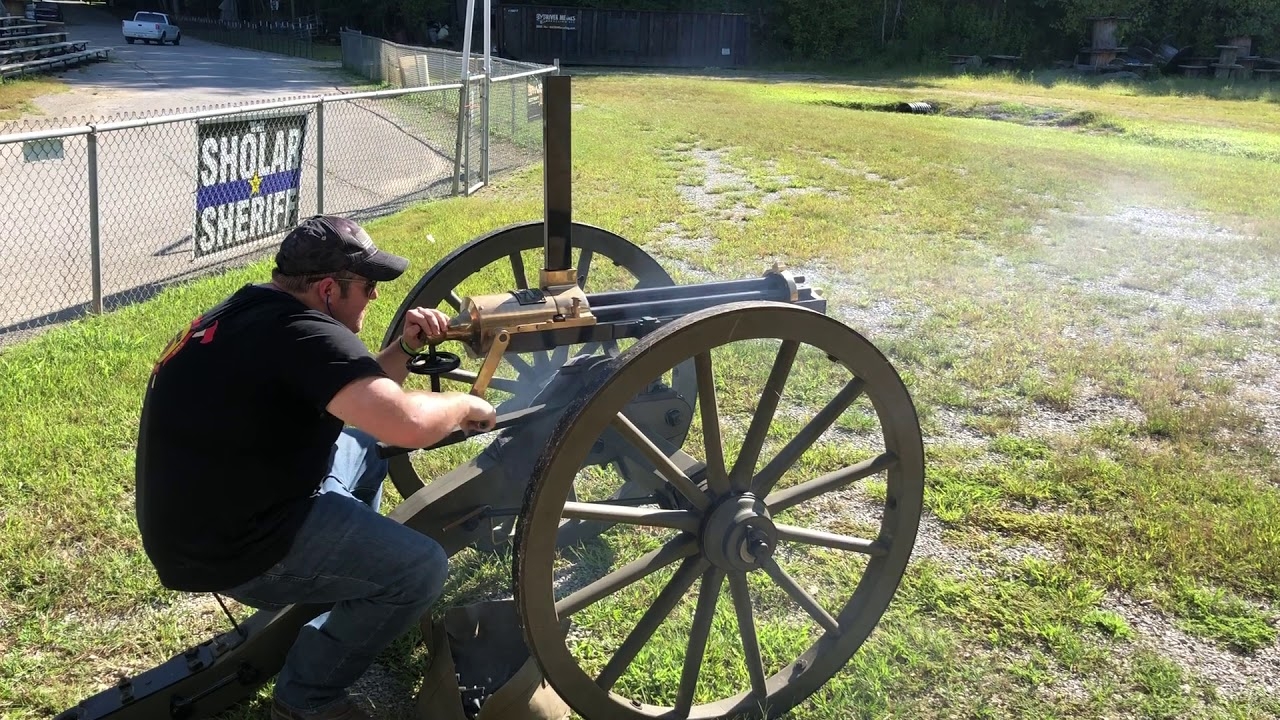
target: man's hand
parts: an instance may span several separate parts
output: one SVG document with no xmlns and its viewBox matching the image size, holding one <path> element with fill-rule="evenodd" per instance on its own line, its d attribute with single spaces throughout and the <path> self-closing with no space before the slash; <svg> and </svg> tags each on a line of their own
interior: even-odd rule
<svg viewBox="0 0 1280 720">
<path fill-rule="evenodd" d="M 451 396 L 458 402 L 465 406 L 465 417 L 460 424 L 461 428 L 469 434 L 491 430 L 496 422 L 496 411 L 491 404 L 482 398 L 465 393 L 455 392 L 444 393 Z"/>
<path fill-rule="evenodd" d="M 405 319 L 403 336 L 404 344 L 416 351 L 427 344 L 429 338 L 443 336 L 448 329 L 449 317 L 437 309 L 419 307 L 410 309 L 406 314 Z"/>
</svg>

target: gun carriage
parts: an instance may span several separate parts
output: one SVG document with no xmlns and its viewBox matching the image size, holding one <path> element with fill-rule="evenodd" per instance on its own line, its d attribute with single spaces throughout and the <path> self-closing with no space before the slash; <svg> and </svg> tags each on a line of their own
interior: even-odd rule
<svg viewBox="0 0 1280 720">
<path fill-rule="evenodd" d="M 511 551 L 511 587 L 525 646 L 556 693 L 585 719 L 777 717 L 818 690 L 849 661 L 875 627 L 895 593 L 913 548 L 922 505 L 924 464 L 918 419 L 907 390 L 889 361 L 859 333 L 826 314 L 826 300 L 801 277 L 775 265 L 758 278 L 680 285 L 649 255 L 625 238 L 571 218 L 570 77 L 553 75 L 544 82 L 544 219 L 485 234 L 439 260 L 404 298 L 382 344 L 397 342 L 408 309 L 423 306 L 453 310 L 451 329 L 409 364 L 437 390 L 448 380 L 490 399 L 499 411 L 495 429 L 476 437 L 458 432 L 429 449 L 380 447 L 401 500 L 389 517 L 435 538 L 451 557 L 467 548 Z M 58 716 L 63 720 L 208 717 L 251 695 L 277 672 L 299 628 L 327 608 L 319 605 L 255 612 L 228 630 L 87 699 Z M 857 578 L 847 598 L 796 578 L 778 561 L 789 552 L 817 549 L 835 571 Z M 650 662 L 640 681 L 620 682 L 678 607 L 684 613 L 677 637 L 688 645 L 658 672 Z M 861 524 L 836 521 L 850 485 L 879 477 L 873 517 Z M 827 452 L 819 464 L 800 466 L 800 458 L 824 437 L 869 444 L 864 453 Z M 418 460 L 444 450 L 475 455 L 444 474 L 422 470 Z M 627 592 L 647 593 L 627 619 L 591 609 Z M 784 612 L 783 633 L 758 631 L 757 618 L 767 607 Z M 786 387 L 796 386 L 809 403 L 808 413 L 779 407 Z M 759 388 L 736 387 L 745 369 L 769 370 Z M 698 679 L 733 662 L 730 687 Z M 765 439 L 776 424 L 788 438 L 769 458 Z M 469 294 L 462 289 L 505 283 L 509 292 Z M 727 621 L 736 642 L 707 640 Z M 540 250 L 543 262 L 535 281 L 525 269 Z M 857 401 L 861 409 L 851 424 L 844 419 Z M 748 417 L 736 425 L 726 419 L 735 411 Z M 437 346 L 458 343 L 456 355 Z M 622 289 L 597 290 L 608 280 Z"/>
</svg>

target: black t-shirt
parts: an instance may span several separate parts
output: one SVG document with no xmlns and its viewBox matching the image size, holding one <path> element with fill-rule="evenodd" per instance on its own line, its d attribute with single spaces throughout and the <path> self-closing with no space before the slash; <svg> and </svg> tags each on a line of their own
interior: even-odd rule
<svg viewBox="0 0 1280 720">
<path fill-rule="evenodd" d="M 269 568 L 286 554 L 329 467 L 332 447 L 344 424 L 324 409 L 333 396 L 353 379 L 385 373 L 360 339 L 336 320 L 275 289 L 247 285 L 198 318 L 167 346 L 155 365 L 144 398 L 136 461 L 137 519 L 144 547 L 166 588 L 189 591 L 218 591 L 235 587 Z"/>
</svg>

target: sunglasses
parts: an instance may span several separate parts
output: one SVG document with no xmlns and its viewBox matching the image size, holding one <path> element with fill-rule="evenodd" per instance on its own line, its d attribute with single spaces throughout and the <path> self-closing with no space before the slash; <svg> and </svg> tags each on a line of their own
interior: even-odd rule
<svg viewBox="0 0 1280 720">
<path fill-rule="evenodd" d="M 376 291 L 378 281 L 358 278 L 340 278 L 329 276 L 320 276 L 312 280 L 313 282 L 322 279 L 328 278 L 340 283 L 363 283 L 365 295 L 371 299 Z"/>
</svg>

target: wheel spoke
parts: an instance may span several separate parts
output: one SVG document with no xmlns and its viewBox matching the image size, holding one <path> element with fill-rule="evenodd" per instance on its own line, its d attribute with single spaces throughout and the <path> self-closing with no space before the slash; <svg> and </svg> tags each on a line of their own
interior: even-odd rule
<svg viewBox="0 0 1280 720">
<path fill-rule="evenodd" d="M 729 492 L 729 482 L 726 472 L 713 371 L 710 352 L 698 354 L 695 358 L 695 366 L 698 385 L 698 401 L 700 409 L 705 448 L 708 486 L 714 495 L 719 496 Z"/>
<path fill-rule="evenodd" d="M 445 301 L 456 311 L 460 311 L 462 299 L 454 291 L 450 291 L 446 297 L 445 295 Z"/>
<path fill-rule="evenodd" d="M 675 716 L 679 718 L 687 718 L 692 704 L 717 604 L 725 571 L 713 566 L 703 574 L 699 595 L 690 633 L 687 651 L 685 655 L 680 684 L 674 710 Z"/>
<path fill-rule="evenodd" d="M 615 415 L 611 425 L 623 438 L 640 451 L 655 466 L 665 479 L 669 482 L 697 508 L 704 509 L 709 506 L 710 501 L 706 494 L 665 454 L 636 427 L 625 415 L 620 412 Z"/>
<path fill-rule="evenodd" d="M 797 584 L 772 558 L 768 557 L 761 561 L 761 565 L 772 579 L 823 628 L 834 635 L 840 635 L 839 623 L 806 591 Z"/>
<path fill-rule="evenodd" d="M 520 375 L 531 374 L 535 373 L 534 366 L 529 365 L 522 357 L 515 353 L 507 353 L 504 358 Z M 535 353 L 535 358 L 539 357 Z"/>
<path fill-rule="evenodd" d="M 761 704 L 765 702 L 767 697 L 766 680 L 757 636 L 754 624 L 753 611 L 746 574 L 741 572 L 731 572 L 728 576 L 730 590 L 735 609 L 740 634 L 744 651 L 744 660 L 751 684 L 754 702 Z"/>
<path fill-rule="evenodd" d="M 561 345 L 550 353 L 550 362 L 552 367 L 557 369 L 563 366 L 567 361 L 569 357 L 570 349 L 568 345 Z"/>
<path fill-rule="evenodd" d="M 824 493 L 841 488 L 858 480 L 878 473 L 897 464 L 899 458 L 893 453 L 887 452 L 848 467 L 839 469 L 803 483 L 773 492 L 765 497 L 765 501 L 772 514 L 777 514 L 793 506 Z"/>
<path fill-rule="evenodd" d="M 860 378 L 854 378 L 814 416 L 778 454 L 761 471 L 752 482 L 752 489 L 759 496 L 766 496 L 776 483 L 789 468 L 794 467 L 800 458 L 853 402 L 861 394 L 866 383 Z"/>
<path fill-rule="evenodd" d="M 627 505 L 615 505 L 603 502 L 579 502 L 567 501 L 561 515 L 565 519 L 593 520 L 642 526 L 671 528 L 695 533 L 699 530 L 700 517 L 693 513 L 681 510 L 663 510 L 635 507 Z"/>
<path fill-rule="evenodd" d="M 511 263 L 514 280 L 517 289 L 528 289 L 528 283 L 527 276 L 522 256 L 520 252 L 512 252 L 509 257 Z"/>
<path fill-rule="evenodd" d="M 785 340 L 781 345 L 740 451 L 729 477 L 731 488 L 736 491 L 746 491 L 750 486 L 749 480 L 753 473 L 783 390 L 798 350 L 799 343 L 792 340 Z"/>
<path fill-rule="evenodd" d="M 613 339 L 608 341 L 594 341 L 583 345 L 579 351 L 575 353 L 575 357 L 591 356 L 602 350 L 607 355 L 616 356 L 617 352 L 617 344 Z M 610 354 L 610 345 L 612 350 Z"/>
<path fill-rule="evenodd" d="M 596 679 L 596 684 L 606 691 L 610 690 L 626 669 L 698 577 L 710 564 L 704 557 L 697 555 L 686 558 L 650 606 Z"/>
<path fill-rule="evenodd" d="M 883 556 L 887 554 L 888 548 L 878 541 L 866 540 L 818 530 L 814 530 L 781 524 L 777 524 L 776 528 L 779 539 L 836 549 L 845 550 L 866 554 L 872 556 Z"/>
<path fill-rule="evenodd" d="M 519 392 L 521 388 L 521 384 L 517 381 L 496 377 L 490 379 L 489 388 L 512 394 Z M 442 378 L 465 382 L 474 385 L 478 378 L 476 373 L 462 369 L 456 369 L 440 375 Z"/>
<path fill-rule="evenodd" d="M 591 263 L 593 256 L 593 251 L 589 249 L 583 249 L 580 253 L 577 271 L 578 277 L 578 284 L 580 288 L 585 290 L 588 278 Z"/>
<path fill-rule="evenodd" d="M 678 536 L 659 548 L 652 551 L 611 573 L 578 590 L 556 603 L 557 614 L 562 619 L 571 615 L 599 600 L 622 589 L 667 566 L 676 561 L 697 553 L 699 549 L 697 539 L 692 535 L 685 535 Z"/>
</svg>

